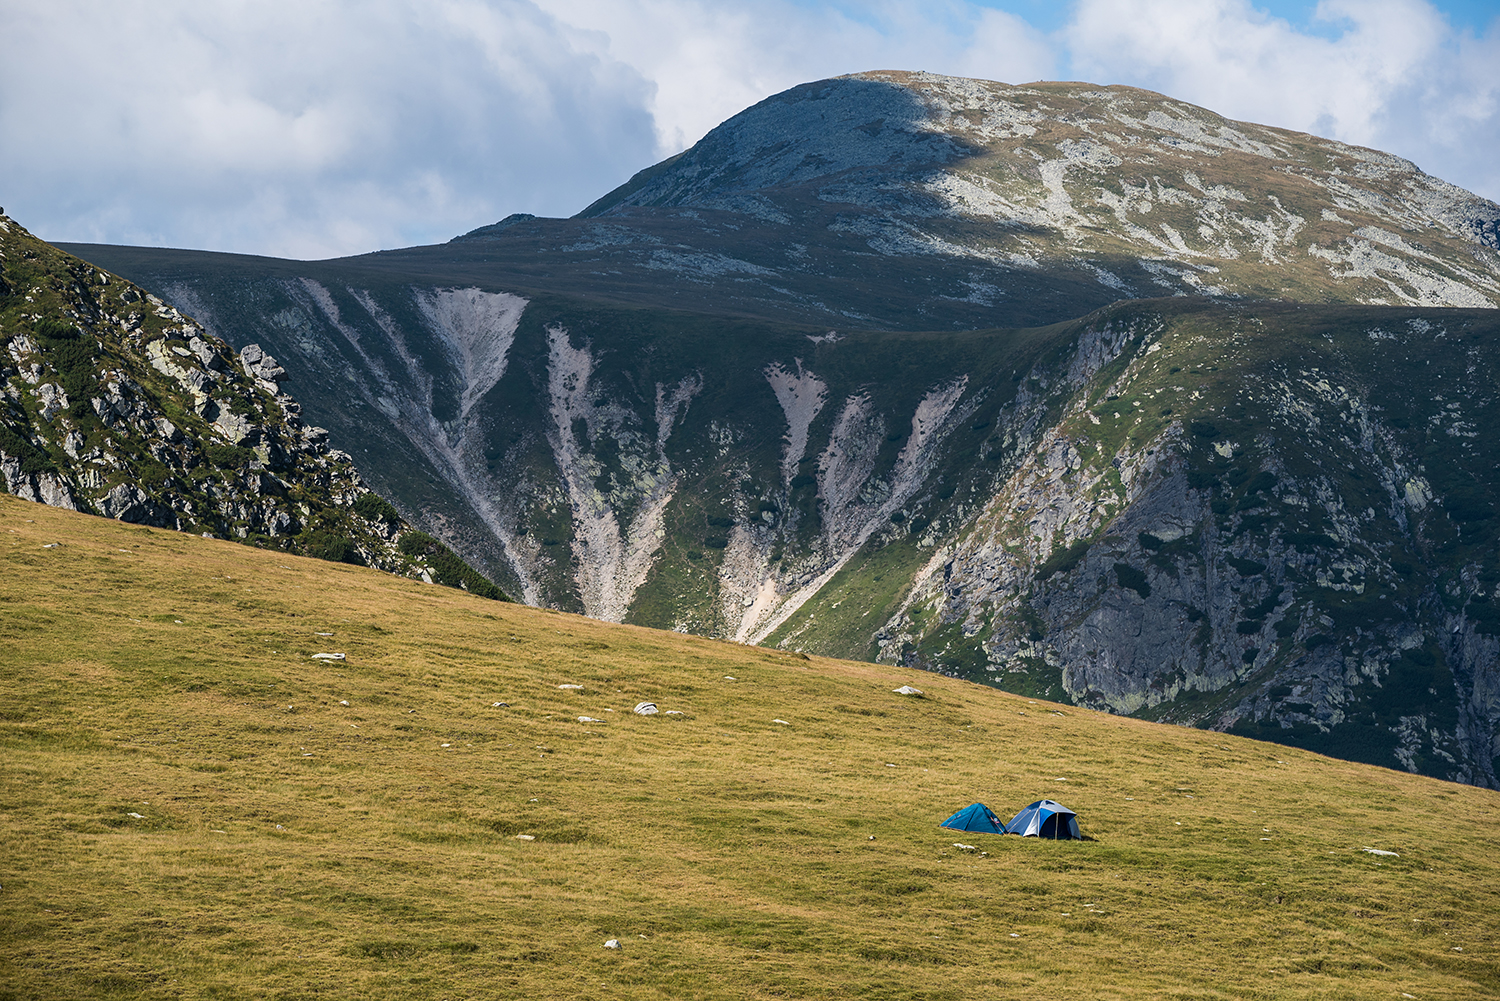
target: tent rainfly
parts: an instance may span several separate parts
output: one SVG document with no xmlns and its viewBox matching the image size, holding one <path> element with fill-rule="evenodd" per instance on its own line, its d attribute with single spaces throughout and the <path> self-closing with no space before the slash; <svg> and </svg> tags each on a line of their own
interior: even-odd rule
<svg viewBox="0 0 1500 1001">
<path fill-rule="evenodd" d="M 988 807 L 981 803 L 975 803 L 956 813 L 941 823 L 941 827 L 967 832 L 1005 834 L 1004 826 L 998 817 Z"/>
<path fill-rule="evenodd" d="M 1018 813 L 1004 828 L 1005 833 L 1056 839 L 1082 839 L 1074 812 L 1054 801 L 1045 799 L 1030 804 Z"/>
</svg>

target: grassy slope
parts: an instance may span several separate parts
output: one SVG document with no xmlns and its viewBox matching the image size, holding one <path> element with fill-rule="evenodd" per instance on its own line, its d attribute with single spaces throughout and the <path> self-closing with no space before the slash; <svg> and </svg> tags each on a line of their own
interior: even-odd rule
<svg viewBox="0 0 1500 1001">
<path fill-rule="evenodd" d="M 367 571 L 89 518 L 0 496 L 0 748 L 1 864 L 0 997 L 573 997 L 1009 997 L 1036 984 L 1098 998 L 1470 998 L 1500 994 L 1497 794 L 1215 734 L 1052 706 L 947 678 L 889 667 L 800 657 L 493 603 Z M 1090 842 L 1058 843 L 943 832 L 935 823 L 976 798 L 1005 813 L 1047 794 L 1077 809 Z M 628 708 L 646 698 L 686 715 L 637 718 Z M 904 681 L 928 691 L 924 701 L 889 694 Z M 323 649 L 347 652 L 347 663 L 312 662 Z"/>
</svg>

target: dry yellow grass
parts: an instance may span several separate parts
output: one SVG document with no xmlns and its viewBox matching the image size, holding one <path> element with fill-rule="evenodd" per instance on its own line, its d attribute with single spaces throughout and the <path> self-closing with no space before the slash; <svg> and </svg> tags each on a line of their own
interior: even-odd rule
<svg viewBox="0 0 1500 1001">
<path fill-rule="evenodd" d="M 919 672 L 747 648 L 491 602 L 366 571 L 75 515 L 0 497 L 0 998 L 336 998 L 1007 998 L 1034 991 L 1094 998 L 1472 998 L 1500 996 L 1497 794 L 1223 736 L 1063 708 Z M 1088 842 L 1054 843 L 943 831 L 936 823 L 976 799 L 1005 814 L 1047 795 L 1078 811 Z M 633 716 L 643 699 L 684 715 Z M 928 693 L 919 701 L 890 693 L 905 682 Z M 316 652 L 345 652 L 345 663 L 313 661 Z"/>
</svg>

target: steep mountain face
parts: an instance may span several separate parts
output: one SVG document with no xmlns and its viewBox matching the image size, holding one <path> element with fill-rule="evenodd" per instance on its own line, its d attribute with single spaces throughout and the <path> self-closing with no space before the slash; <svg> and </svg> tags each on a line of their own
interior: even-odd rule
<svg viewBox="0 0 1500 1001">
<path fill-rule="evenodd" d="M 0 395 L 0 472 L 5 490 L 29 500 L 131 522 L 234 539 L 433 579 L 434 574 L 499 594 L 470 569 L 447 566 L 457 558 L 408 526 L 389 503 L 369 491 L 348 455 L 329 446 L 327 430 L 302 423 L 300 407 L 278 387 L 287 372 L 256 343 L 237 352 L 180 311 L 130 283 L 44 244 L 7 217 L 0 217 Z"/>
<path fill-rule="evenodd" d="M 1500 622 L 1491 418 L 1500 280 L 1494 206 L 1383 154 L 1221 118 L 1141 91 L 1059 83 L 1021 88 L 917 75 L 869 74 L 795 89 L 730 120 L 691 151 L 647 171 L 573 220 L 510 219 L 448 245 L 316 263 L 90 246 L 81 255 L 133 277 L 234 345 L 258 344 L 282 361 L 299 401 L 384 496 L 527 601 L 624 621 L 822 653 L 903 662 L 1068 702 L 1256 735 L 1479 784 L 1496 784 Z"/>
<path fill-rule="evenodd" d="M 880 658 L 973 676 L 987 671 L 1001 684 L 1117 712 L 1226 729 L 1483 784 L 1495 783 L 1500 635 L 1496 541 L 1496 348 L 1500 319 L 1493 312 L 1270 306 L 1218 308 L 1160 303 L 1117 307 L 1096 316 L 1068 362 L 1038 374 L 1060 388 L 1058 415 L 1014 466 L 983 511 L 922 568 L 901 607 L 877 636 Z"/>
</svg>

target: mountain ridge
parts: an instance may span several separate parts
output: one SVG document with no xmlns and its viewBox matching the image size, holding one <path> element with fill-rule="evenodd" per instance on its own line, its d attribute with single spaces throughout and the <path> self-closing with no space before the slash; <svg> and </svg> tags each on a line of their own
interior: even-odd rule
<svg viewBox="0 0 1500 1001">
<path fill-rule="evenodd" d="M 302 408 L 279 387 L 289 373 L 254 342 L 236 351 L 179 310 L 133 284 L 56 250 L 0 214 L 0 399 L 0 473 L 7 491 L 28 500 L 115 519 L 279 548 L 464 586 L 497 597 L 500 592 L 439 543 L 411 529 L 389 503 L 368 489 L 347 453 L 330 447 L 327 430 L 301 421 Z"/>
<path fill-rule="evenodd" d="M 1483 446 L 1491 437 L 1500 260 L 1488 239 L 1500 209 L 1385 154 L 1223 118 L 1144 91 L 1065 84 L 1026 87 L 890 72 L 809 84 L 748 109 L 686 153 L 650 168 L 573 220 L 509 219 L 444 245 L 327 262 L 254 262 L 182 252 L 77 247 L 178 303 L 231 343 L 263 343 L 296 374 L 304 403 L 396 505 L 527 601 L 622 621 L 821 653 L 914 665 L 1056 700 L 1261 736 L 1482 785 L 1495 785 L 1500 746 L 1493 539 L 1500 489 Z M 843 116 L 818 145 L 796 143 L 830 107 Z"/>
</svg>

